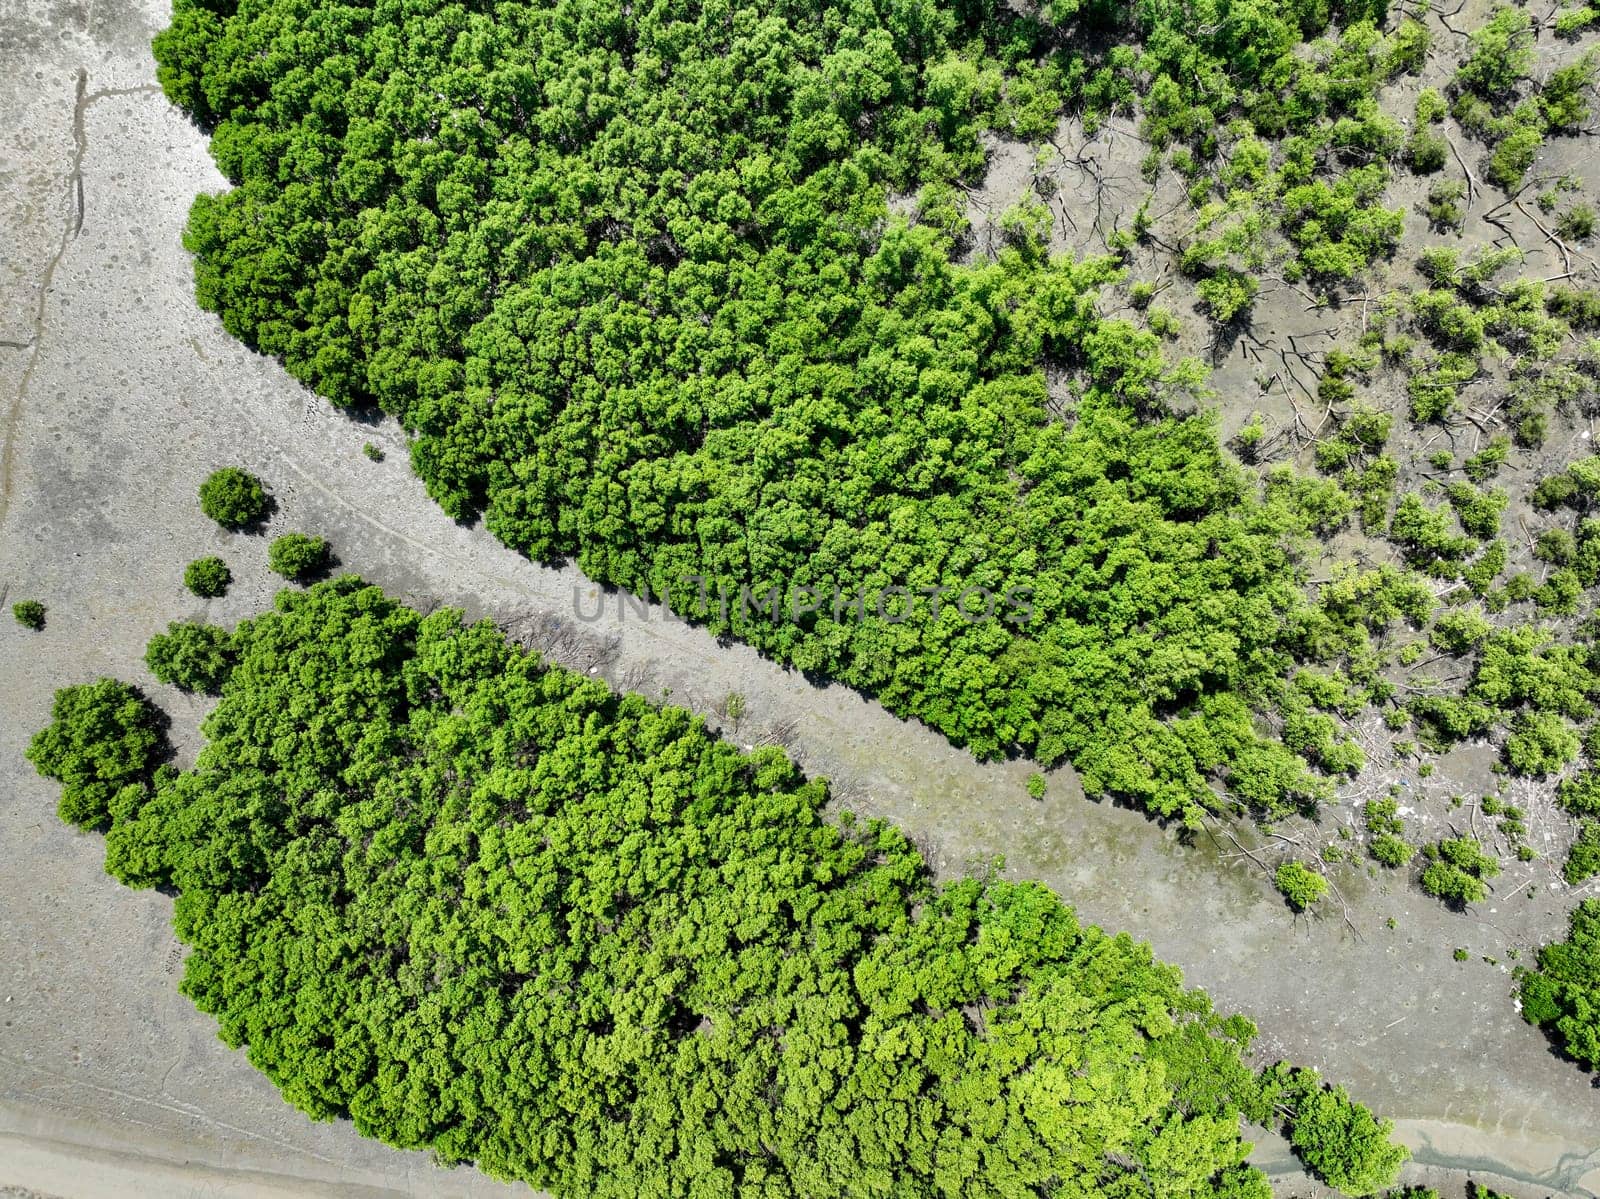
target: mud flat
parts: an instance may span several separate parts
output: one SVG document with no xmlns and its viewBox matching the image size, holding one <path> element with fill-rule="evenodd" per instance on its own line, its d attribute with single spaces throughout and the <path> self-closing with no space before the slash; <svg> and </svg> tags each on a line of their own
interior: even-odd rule
<svg viewBox="0 0 1600 1199">
<path fill-rule="evenodd" d="M 715 716 L 729 692 L 746 697 L 745 715 L 725 731 L 742 744 L 776 740 L 834 783 L 837 804 L 900 822 L 944 872 L 1005 856 L 1007 874 L 1044 879 L 1094 921 L 1144 938 L 1227 1008 L 1244 1010 L 1261 1025 L 1263 1051 L 1316 1066 L 1395 1119 L 1419 1158 L 1412 1176 L 1458 1190 L 1469 1173 L 1515 1195 L 1600 1195 L 1600 1095 L 1514 1012 L 1504 950 L 1548 938 L 1573 900 L 1532 867 L 1512 867 L 1493 898 L 1469 916 L 1453 915 L 1396 879 L 1346 887 L 1350 919 L 1293 920 L 1252 861 L 1222 835 L 1187 845 L 1134 812 L 1085 800 L 1069 771 L 1055 772 L 1044 802 L 1027 798 L 1028 762 L 985 765 L 843 688 L 823 687 L 672 620 L 623 607 L 572 570 L 539 568 L 442 515 L 411 476 L 397 429 L 351 422 L 232 340 L 194 305 L 181 231 L 192 194 L 221 186 L 197 133 L 155 91 L 147 41 L 167 17 L 158 0 L 122 5 L 26 1 L 0 20 L 0 204 L 10 236 L 0 302 L 0 589 L 46 602 L 50 623 L 37 635 L 0 621 L 0 1007 L 0 1185 L 63 1195 L 510 1195 L 512 1188 L 361 1139 L 348 1124 L 314 1124 L 292 1109 L 175 989 L 182 965 L 165 897 L 123 890 L 101 871 L 101 844 L 54 819 L 55 792 L 21 758 L 57 687 L 107 673 L 140 682 L 172 712 L 180 756 L 193 756 L 203 704 L 154 683 L 141 663 L 144 641 L 175 618 L 234 623 L 269 603 L 277 581 L 265 571 L 265 538 L 224 535 L 198 513 L 194 488 L 212 467 L 237 462 L 263 475 L 279 500 L 271 533 L 295 528 L 329 535 L 344 565 L 417 604 L 453 603 L 549 646 L 563 662 Z M 227 599 L 201 602 L 181 588 L 182 565 L 208 552 L 226 558 L 237 580 Z M 1294 1193 L 1308 1193 L 1281 1142 L 1265 1140 L 1258 1159 Z M 1474 767 L 1466 757 L 1441 763 L 1439 787 Z M 368 440 L 389 452 L 380 464 L 361 455 Z"/>
</svg>

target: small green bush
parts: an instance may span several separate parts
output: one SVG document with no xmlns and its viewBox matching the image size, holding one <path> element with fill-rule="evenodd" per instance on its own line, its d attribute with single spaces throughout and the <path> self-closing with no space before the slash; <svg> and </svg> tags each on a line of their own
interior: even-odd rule
<svg viewBox="0 0 1600 1199">
<path fill-rule="evenodd" d="M 210 556 L 191 561 L 184 571 L 184 585 L 195 595 L 204 598 L 216 598 L 225 594 L 232 581 L 231 571 L 221 557 Z"/>
<path fill-rule="evenodd" d="M 363 446 L 363 453 L 370 460 L 374 462 L 380 462 L 384 460 L 385 454 L 383 450 L 372 442 L 366 442 Z"/>
<path fill-rule="evenodd" d="M 1274 877 L 1275 885 L 1295 911 L 1303 911 L 1326 896 L 1329 888 L 1325 878 L 1299 861 L 1288 861 L 1279 866 Z"/>
<path fill-rule="evenodd" d="M 271 501 L 261 481 L 248 472 L 236 467 L 226 467 L 213 472 L 202 484 L 199 490 L 200 505 L 204 514 L 225 528 L 232 530 L 248 527 L 261 521 L 270 510 Z"/>
<path fill-rule="evenodd" d="M 1419 174 L 1435 173 L 1444 167 L 1448 158 L 1448 145 L 1442 135 L 1430 129 L 1418 127 L 1408 139 L 1405 150 L 1406 161 L 1413 172 Z"/>
<path fill-rule="evenodd" d="M 1424 871 L 1421 882 L 1423 891 L 1456 907 L 1483 900 L 1488 893 L 1487 882 L 1500 874 L 1499 863 L 1484 851 L 1479 841 L 1474 837 L 1463 835 L 1440 840 L 1425 849 L 1429 864 Z"/>
<path fill-rule="evenodd" d="M 1594 208 L 1587 204 L 1576 204 L 1559 218 L 1556 227 L 1557 234 L 1567 241 L 1586 241 L 1594 234 L 1597 219 Z"/>
<path fill-rule="evenodd" d="M 1408 863 L 1415 854 L 1416 848 L 1395 834 L 1385 833 L 1373 839 L 1369 847 L 1370 855 L 1381 864 L 1389 868 L 1399 868 Z"/>
<path fill-rule="evenodd" d="M 1542 946 L 1538 954 L 1537 969 L 1520 973 L 1522 1015 L 1531 1023 L 1544 1028 L 1567 1054 L 1588 1069 L 1600 1071 L 1600 899 L 1586 899 L 1572 912 L 1567 940 Z"/>
<path fill-rule="evenodd" d="M 1600 820 L 1588 819 L 1583 822 L 1578 838 L 1571 848 L 1563 870 L 1563 877 L 1567 883 L 1575 886 L 1600 874 Z"/>
<path fill-rule="evenodd" d="M 164 716 L 134 688 L 107 677 L 94 683 L 68 687 L 57 692 L 52 707 L 52 723 L 34 736 L 25 754 L 44 777 L 60 781 L 63 786 L 58 812 L 62 820 L 87 831 L 104 827 L 142 801 L 141 787 L 169 751 L 164 732 Z"/>
<path fill-rule="evenodd" d="M 16 602 L 12 608 L 14 619 L 25 628 L 35 631 L 45 628 L 47 608 L 39 601 L 30 599 Z"/>
<path fill-rule="evenodd" d="M 1027 779 L 1026 787 L 1028 795 L 1035 800 L 1041 800 L 1046 796 L 1047 784 L 1044 775 L 1039 772 L 1033 772 Z"/>
<path fill-rule="evenodd" d="M 167 633 L 154 636 L 147 646 L 145 660 L 155 677 L 186 692 L 217 694 L 234 665 L 229 635 L 224 629 L 204 624 L 174 622 L 169 624 Z"/>
<path fill-rule="evenodd" d="M 301 582 L 323 573 L 331 563 L 332 557 L 330 545 L 324 538 L 300 533 L 288 533 L 273 539 L 269 549 L 269 566 L 272 571 L 292 581 Z"/>
</svg>

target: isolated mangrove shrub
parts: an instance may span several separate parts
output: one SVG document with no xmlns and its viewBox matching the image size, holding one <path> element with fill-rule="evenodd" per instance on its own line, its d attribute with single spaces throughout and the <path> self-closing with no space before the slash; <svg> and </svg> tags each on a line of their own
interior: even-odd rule
<svg viewBox="0 0 1600 1199">
<path fill-rule="evenodd" d="M 1463 835 L 1442 839 L 1427 846 L 1424 851 L 1428 860 L 1421 879 L 1422 888 L 1428 894 L 1456 907 L 1483 900 L 1488 894 L 1487 882 L 1501 874 L 1500 866 L 1475 837 Z"/>
<path fill-rule="evenodd" d="M 1325 897 L 1329 889 L 1327 879 L 1297 860 L 1280 864 L 1274 875 L 1274 883 L 1291 907 L 1298 911 L 1304 911 Z"/>
<path fill-rule="evenodd" d="M 52 707 L 52 722 L 33 737 L 25 754 L 42 776 L 61 782 L 62 792 L 58 813 L 63 821 L 85 830 L 103 828 L 110 824 L 114 815 L 142 802 L 144 785 L 169 752 L 163 715 L 134 688 L 110 678 L 68 688 L 57 691 Z"/>
<path fill-rule="evenodd" d="M 884 823 L 823 819 L 826 790 L 772 747 L 744 755 L 687 712 L 622 695 L 510 645 L 488 621 L 467 628 L 451 609 L 423 616 L 349 577 L 279 594 L 274 608 L 235 631 L 236 655 L 195 769 L 153 780 L 149 799 L 117 819 L 107 838 L 107 868 L 127 883 L 175 890 L 174 929 L 189 948 L 181 988 L 297 1107 L 317 1118 L 348 1117 L 365 1134 L 572 1197 L 888 1194 L 958 1198 L 1142 1192 L 1269 1199 L 1267 1182 L 1245 1162 L 1240 1117 L 1286 1127 L 1313 1171 L 1358 1189 L 1403 1156 L 1377 1120 L 1313 1076 L 1259 1077 L 1240 1059 L 1255 1030 L 1241 1017 L 1224 1019 L 1143 946 L 1084 925 L 1045 887 L 984 876 L 937 886 L 904 834 Z M 71 742 L 95 762 L 107 749 L 101 728 L 79 734 L 78 693 L 66 692 L 37 746 Z M 115 781 L 146 770 L 149 753 L 121 754 Z"/>
<path fill-rule="evenodd" d="M 270 570 L 294 582 L 306 581 L 326 571 L 332 560 L 331 546 L 327 540 L 319 536 L 293 532 L 274 538 L 269 547 L 268 563 Z"/>
<path fill-rule="evenodd" d="M 38 600 L 27 599 L 13 603 L 12 614 L 17 623 L 23 627 L 33 631 L 42 630 L 46 623 L 46 606 Z"/>
<path fill-rule="evenodd" d="M 207 556 L 190 562 L 185 568 L 184 577 L 185 586 L 195 595 L 204 598 L 216 598 L 225 594 L 232 581 L 231 571 L 221 557 Z"/>
<path fill-rule="evenodd" d="M 1526 1020 L 1545 1029 L 1566 1054 L 1590 1070 L 1600 1071 L 1600 899 L 1585 899 L 1571 914 L 1567 940 L 1545 945 L 1539 952 L 1536 969 L 1522 972 L 1520 980 L 1521 1011 Z"/>
<path fill-rule="evenodd" d="M 202 484 L 199 490 L 200 506 L 205 515 L 231 531 L 259 523 L 270 511 L 270 500 L 261 480 L 238 467 L 226 467 L 213 472 Z"/>
</svg>

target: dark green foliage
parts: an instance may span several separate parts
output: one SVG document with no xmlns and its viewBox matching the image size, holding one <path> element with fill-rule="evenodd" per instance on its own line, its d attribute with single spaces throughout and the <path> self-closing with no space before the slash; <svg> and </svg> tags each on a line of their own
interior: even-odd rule
<svg viewBox="0 0 1600 1199">
<path fill-rule="evenodd" d="M 12 608 L 13 617 L 19 625 L 33 631 L 40 631 L 45 627 L 47 610 L 45 605 L 40 601 L 28 599 L 16 602 Z"/>
<path fill-rule="evenodd" d="M 1445 166 L 1449 156 L 1448 145 L 1443 135 L 1425 127 L 1419 126 L 1413 132 L 1406 143 L 1405 154 L 1407 163 L 1413 171 L 1419 174 L 1427 174 L 1437 172 Z"/>
<path fill-rule="evenodd" d="M 1537 969 L 1524 972 L 1521 977 L 1522 1014 L 1529 1022 L 1544 1027 L 1565 1053 L 1590 1070 L 1600 1071 L 1600 899 L 1587 899 L 1572 913 L 1567 940 L 1546 945 L 1539 952 Z"/>
<path fill-rule="evenodd" d="M 1465 213 L 1462 203 L 1468 193 L 1464 181 L 1453 179 L 1441 179 L 1430 185 L 1425 201 L 1419 206 L 1435 230 L 1459 229 L 1463 223 Z"/>
<path fill-rule="evenodd" d="M 1289 861 L 1280 865 L 1275 872 L 1274 881 L 1277 888 L 1283 895 L 1287 903 L 1296 911 L 1303 911 L 1324 898 L 1328 891 L 1328 884 L 1325 878 L 1299 861 Z"/>
<path fill-rule="evenodd" d="M 1466 835 L 1443 839 L 1424 848 L 1428 863 L 1423 872 L 1421 884 L 1426 893 L 1456 907 L 1480 901 L 1488 895 L 1487 881 L 1499 876 L 1500 870 L 1498 862 L 1485 852 L 1477 839 Z"/>
<path fill-rule="evenodd" d="M 398 3 L 318 5 L 313 20 L 287 0 L 216 6 L 181 0 L 156 52 L 167 93 L 213 130 L 212 151 L 233 189 L 196 200 L 188 229 L 199 298 L 232 332 L 341 405 L 375 403 L 412 433 L 412 463 L 442 507 L 537 559 L 573 558 L 592 579 L 656 598 L 795 667 L 853 685 L 988 758 L 1018 751 L 1078 766 L 1087 786 L 1193 822 L 1224 785 L 1235 802 L 1277 813 L 1308 805 L 1328 790 L 1301 760 L 1255 730 L 1282 688 L 1305 607 L 1283 539 L 1299 527 L 1283 507 L 1263 508 L 1217 445 L 1210 416 L 1187 416 L 1202 371 L 1162 361 L 1156 335 L 1098 315 L 1095 301 L 1120 269 L 1111 260 L 1056 261 L 1043 252 L 1037 204 L 1011 213 L 997 260 L 956 266 L 959 185 L 983 169 L 986 130 L 1042 139 L 1069 95 L 1089 123 L 1140 96 L 1146 137 L 1189 158 L 1205 230 L 1191 249 L 1201 297 L 1219 321 L 1240 317 L 1254 292 L 1262 229 L 1281 225 L 1295 246 L 1291 271 L 1322 284 L 1390 252 L 1402 222 L 1380 203 L 1399 129 L 1375 110 L 1377 87 L 1421 61 L 1427 31 L 1413 21 L 1382 35 L 1383 4 L 1345 4 L 1329 42 L 1301 48 L 1301 35 L 1328 29 L 1331 8 L 1168 6 L 1052 5 L 1044 17 L 1122 40 L 1091 61 L 1053 30 L 991 6 L 931 6 L 896 0 L 865 8 L 659 5 L 598 10 L 579 1 L 434 11 Z M 1365 522 L 1386 517 L 1394 464 L 1371 463 L 1355 495 Z M 819 592 L 843 602 L 776 621 L 740 601 L 778 586 L 789 609 Z M 969 624 L 949 599 L 980 586 L 999 600 L 996 619 Z M 1041 369 L 1072 378 L 1073 421 L 1056 420 Z M 905 587 L 918 599 L 902 625 L 874 613 L 885 590 Z M 888 191 L 917 196 L 911 220 L 889 216 Z M 1218 128 L 1238 116 L 1258 132 L 1232 131 L 1224 172 Z M 1261 137 L 1288 139 L 1275 160 Z"/>
<path fill-rule="evenodd" d="M 273 610 L 236 630 L 237 657 L 194 771 L 161 779 L 152 798 L 108 835 L 107 867 L 129 884 L 176 890 L 175 931 L 190 947 L 181 988 L 296 1106 L 316 1117 L 348 1116 L 364 1134 L 583 1199 L 705 1195 L 769 1197 L 882 1193 L 956 1198 L 1140 1192 L 1268 1199 L 1266 1181 L 1244 1163 L 1239 1118 L 1288 1124 L 1309 1167 L 1355 1194 L 1388 1181 L 1405 1152 L 1387 1141 L 1389 1128 L 1311 1075 L 1279 1069 L 1259 1082 L 1239 1058 L 1255 1029 L 1239 1017 L 1224 1020 L 1142 945 L 1083 926 L 1046 888 L 986 876 L 937 887 L 904 835 L 884 824 L 821 818 L 826 792 L 774 748 L 743 755 L 684 710 L 656 707 L 512 648 L 489 622 L 466 628 L 451 609 L 424 617 L 350 577 L 279 595 Z"/>
<path fill-rule="evenodd" d="M 233 664 L 230 636 L 225 630 L 212 625 L 174 622 L 169 624 L 167 633 L 153 637 L 146 648 L 145 662 L 157 679 L 187 692 L 218 693 Z"/>
<path fill-rule="evenodd" d="M 204 598 L 215 598 L 225 594 L 232 581 L 231 571 L 221 557 L 210 556 L 191 561 L 184 570 L 184 585 L 195 595 Z"/>
<path fill-rule="evenodd" d="M 384 460 L 385 454 L 383 450 L 378 446 L 371 442 L 367 442 L 363 444 L 363 453 L 370 460 L 374 462 L 380 462 Z"/>
<path fill-rule="evenodd" d="M 275 538 L 269 546 L 269 569 L 292 581 L 306 581 L 326 572 L 332 560 L 331 546 L 324 538 L 300 533 L 288 533 Z"/>
<path fill-rule="evenodd" d="M 1591 205 L 1579 203 L 1574 205 L 1561 215 L 1556 224 L 1556 233 L 1565 240 L 1580 242 L 1588 240 L 1594 234 L 1597 220 L 1595 209 Z"/>
<path fill-rule="evenodd" d="M 260 480 L 250 473 L 235 467 L 226 467 L 213 472 L 202 484 L 199 490 L 200 505 L 203 513 L 225 528 L 237 530 L 259 523 L 270 512 L 271 502 Z"/>
<path fill-rule="evenodd" d="M 1572 562 L 1577 553 L 1577 546 L 1573 535 L 1566 530 L 1557 528 L 1547 530 L 1538 537 L 1533 550 L 1534 557 L 1541 561 L 1557 566 L 1563 566 Z"/>
<path fill-rule="evenodd" d="M 25 754 L 42 776 L 62 782 L 62 795 L 58 810 L 61 820 L 83 829 L 98 829 L 129 816 L 145 798 L 146 786 L 159 763 L 169 754 L 163 716 L 135 689 L 110 678 L 66 688 L 55 693 L 51 724 L 34 736 Z"/>
</svg>

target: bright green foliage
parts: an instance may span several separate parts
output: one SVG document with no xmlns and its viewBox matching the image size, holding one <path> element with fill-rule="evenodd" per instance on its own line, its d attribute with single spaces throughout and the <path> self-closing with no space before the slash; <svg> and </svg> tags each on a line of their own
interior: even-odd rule
<svg viewBox="0 0 1600 1199">
<path fill-rule="evenodd" d="M 1443 651 L 1458 656 L 1469 652 L 1485 641 L 1494 630 L 1479 608 L 1464 607 L 1450 611 L 1440 616 L 1430 631 L 1430 641 Z"/>
<path fill-rule="evenodd" d="M 1190 265 L 1217 320 L 1243 314 L 1266 233 L 1280 223 L 1295 243 L 1294 272 L 1329 280 L 1389 251 L 1401 225 L 1379 202 L 1400 134 L 1374 110 L 1376 88 L 1419 61 L 1427 33 L 1413 22 L 1381 35 L 1382 3 L 1342 4 L 1343 29 L 1313 48 L 1299 38 L 1328 28 L 1327 6 L 1053 4 L 1043 18 L 1106 35 L 1104 59 L 999 5 L 693 6 L 682 3 L 597 9 L 588 0 L 495 7 L 322 4 L 311 18 L 289 0 L 222 5 L 181 0 L 155 50 L 166 92 L 214 131 L 211 151 L 234 188 L 196 201 L 188 230 L 200 300 L 230 331 L 339 404 L 375 403 L 413 434 L 412 463 L 444 508 L 537 559 L 573 558 L 589 576 L 670 606 L 806 672 L 842 680 L 989 758 L 1019 751 L 1078 766 L 1087 786 L 1193 822 L 1224 785 L 1237 803 L 1283 813 L 1328 793 L 1301 759 L 1255 731 L 1291 668 L 1303 602 L 1284 537 L 1300 530 L 1292 512 L 1256 503 L 1252 479 L 1224 459 L 1209 415 L 1186 416 L 1203 374 L 1194 362 L 1164 363 L 1156 336 L 1095 311 L 1118 265 L 1050 259 L 1033 204 L 1012 212 L 996 259 L 955 266 L 959 184 L 982 170 L 986 130 L 1042 139 L 1069 96 L 1090 121 L 1139 96 L 1150 141 L 1190 157 L 1202 211 Z M 1363 518 L 1386 515 L 1394 463 L 1372 464 L 1359 496 Z M 1072 377 L 1073 421 L 1056 420 L 1041 366 Z M 969 623 L 951 600 L 979 586 L 997 599 L 996 619 Z M 878 601 L 896 587 L 915 600 L 903 623 L 880 618 Z M 888 192 L 917 196 L 912 218 L 889 217 Z M 1218 128 L 1238 118 L 1258 130 L 1232 129 L 1224 181 Z"/>
<path fill-rule="evenodd" d="M 1391 1141 L 1392 1122 L 1376 1119 L 1366 1107 L 1352 1101 L 1343 1087 L 1324 1087 L 1316 1071 L 1279 1065 L 1263 1073 L 1263 1082 L 1274 1107 L 1287 1114 L 1289 1140 L 1304 1162 L 1322 1179 L 1348 1195 L 1367 1196 L 1393 1184 L 1402 1165 L 1410 1157 L 1409 1151 Z"/>
<path fill-rule="evenodd" d="M 1580 746 L 1579 738 L 1568 722 L 1559 713 L 1523 710 L 1514 718 L 1506 745 L 1506 759 L 1515 771 L 1522 774 L 1542 776 L 1554 773 L 1577 757 Z"/>
<path fill-rule="evenodd" d="M 1568 1055 L 1590 1070 L 1600 1071 L 1600 899 L 1587 899 L 1572 913 L 1567 940 L 1546 945 L 1539 952 L 1537 969 L 1522 973 L 1521 981 L 1522 1014 L 1529 1022 L 1543 1027 Z"/>
<path fill-rule="evenodd" d="M 45 627 L 47 610 L 42 602 L 30 599 L 14 602 L 12 609 L 13 616 L 18 624 L 32 631 L 40 631 Z"/>
<path fill-rule="evenodd" d="M 1534 67 L 1536 27 L 1533 17 L 1521 6 L 1499 5 L 1485 25 L 1471 34 L 1471 53 L 1456 73 L 1455 83 L 1459 93 L 1454 110 L 1457 118 L 1466 129 L 1483 137 L 1492 147 L 1486 173 L 1489 180 L 1510 192 L 1518 188 L 1547 135 L 1574 133 L 1588 119 L 1588 98 L 1600 60 L 1592 53 L 1551 72 L 1527 99 L 1517 102 Z"/>
<path fill-rule="evenodd" d="M 169 625 L 167 633 L 153 637 L 146 648 L 145 662 L 155 676 L 162 682 L 174 685 L 184 692 L 217 693 L 232 667 L 233 655 L 230 646 L 230 635 L 224 630 L 212 625 L 174 622 Z"/>
<path fill-rule="evenodd" d="M 1464 473 L 1475 483 L 1482 484 L 1495 476 L 1508 458 L 1510 447 L 1510 440 L 1504 434 L 1496 434 L 1483 449 L 1468 457 L 1463 464 Z"/>
<path fill-rule="evenodd" d="M 274 539 L 269 546 L 269 569 L 292 581 L 302 581 L 312 578 L 326 570 L 331 560 L 331 547 L 324 538 L 300 533 L 288 533 Z"/>
<path fill-rule="evenodd" d="M 1501 5 L 1495 9 L 1489 21 L 1470 35 L 1471 52 L 1456 74 L 1456 83 L 1495 102 L 1515 93 L 1519 83 L 1531 74 L 1535 55 L 1533 22 L 1529 12 L 1519 7 Z"/>
<path fill-rule="evenodd" d="M 1397 835 L 1385 833 L 1373 838 L 1369 846 L 1369 851 L 1374 860 L 1389 868 L 1398 868 L 1410 862 L 1415 855 L 1417 848 Z"/>
<path fill-rule="evenodd" d="M 253 475 L 239 468 L 227 467 L 213 472 L 202 484 L 199 490 L 200 505 L 203 513 L 227 529 L 245 528 L 258 522 L 270 511 L 271 502 L 261 481 Z"/>
<path fill-rule="evenodd" d="M 1328 891 L 1328 884 L 1325 878 L 1299 861 L 1289 861 L 1280 865 L 1275 872 L 1274 881 L 1277 888 L 1284 896 L 1289 905 L 1297 911 L 1303 911 L 1325 897 Z"/>
<path fill-rule="evenodd" d="M 1547 629 L 1530 625 L 1493 632 L 1483 641 L 1468 684 L 1459 696 L 1418 696 L 1407 705 L 1416 719 L 1426 728 L 1429 741 L 1440 746 L 1486 732 L 1497 723 L 1510 723 L 1504 757 L 1515 771 L 1536 775 L 1551 773 L 1576 757 L 1581 746 L 1574 724 L 1590 719 L 1600 694 L 1600 662 L 1593 643 L 1559 644 Z M 1448 650 L 1473 619 L 1469 615 L 1441 625 L 1441 642 Z"/>
<path fill-rule="evenodd" d="M 348 1116 L 364 1134 L 583 1199 L 648 1195 L 1023 1197 L 1147 1192 L 1268 1199 L 1265 1181 L 1245 1164 L 1238 1119 L 1288 1120 L 1309 1166 L 1340 1186 L 1359 1187 L 1398 1154 L 1383 1125 L 1311 1076 L 1280 1103 L 1239 1058 L 1255 1029 L 1239 1017 L 1224 1020 L 1142 945 L 1083 926 L 1045 887 L 976 877 L 937 887 L 904 835 L 884 824 L 822 819 L 826 790 L 773 748 L 743 755 L 689 713 L 626 696 L 511 647 L 489 622 L 466 628 L 455 610 L 422 616 L 349 577 L 278 595 L 275 609 L 235 631 L 237 657 L 194 770 L 158 780 L 155 796 L 109 832 L 107 867 L 129 885 L 173 888 L 176 932 L 190 947 L 181 988 L 295 1105 L 317 1118 Z"/>
<path fill-rule="evenodd" d="M 1447 510 L 1429 508 L 1417 494 L 1408 494 L 1402 497 L 1392 520 L 1389 532 L 1390 538 L 1405 549 L 1410 564 L 1426 572 L 1447 575 L 1454 573 L 1452 566 L 1469 556 L 1477 544 L 1471 538 L 1454 534 Z"/>
<path fill-rule="evenodd" d="M 1584 821 L 1580 827 L 1579 835 L 1569 852 L 1563 871 L 1564 880 L 1571 885 L 1578 885 L 1600 874 L 1600 820 L 1590 819 Z"/>
<path fill-rule="evenodd" d="M 184 585 L 194 594 L 203 598 L 215 598 L 225 594 L 232 581 L 231 571 L 221 557 L 210 556 L 191 561 L 184 570 Z"/>
<path fill-rule="evenodd" d="M 126 815 L 144 799 L 146 782 L 169 752 L 161 713 L 133 688 L 110 678 L 59 690 L 54 699 L 51 724 L 34 736 L 25 754 L 42 776 L 60 781 L 63 789 L 58 811 L 62 820 L 83 829 L 99 829 Z"/>
<path fill-rule="evenodd" d="M 1483 900 L 1488 894 L 1487 882 L 1498 876 L 1501 871 L 1498 862 L 1485 852 L 1477 839 L 1467 835 L 1443 839 L 1424 848 L 1428 863 L 1423 872 L 1421 883 L 1426 893 L 1457 907 Z"/>
<path fill-rule="evenodd" d="M 1038 772 L 1033 772 L 1028 777 L 1026 787 L 1029 797 L 1037 801 L 1044 798 L 1047 791 L 1047 782 L 1044 775 Z"/>
<path fill-rule="evenodd" d="M 1500 529 L 1500 517 L 1509 500 L 1507 493 L 1499 489 L 1484 491 L 1464 481 L 1452 484 L 1446 492 L 1462 529 L 1471 536 L 1486 541 L 1497 537 Z"/>
<path fill-rule="evenodd" d="M 1562 807 L 1576 815 L 1600 817 L 1600 771 L 1590 769 L 1562 782 L 1558 792 L 1558 798 Z"/>
<path fill-rule="evenodd" d="M 1416 852 L 1415 847 L 1403 839 L 1404 823 L 1399 814 L 1397 802 L 1391 798 L 1380 800 L 1369 800 L 1364 807 L 1364 819 L 1371 838 L 1368 849 L 1372 857 L 1386 867 L 1397 868 L 1409 862 Z"/>
</svg>

